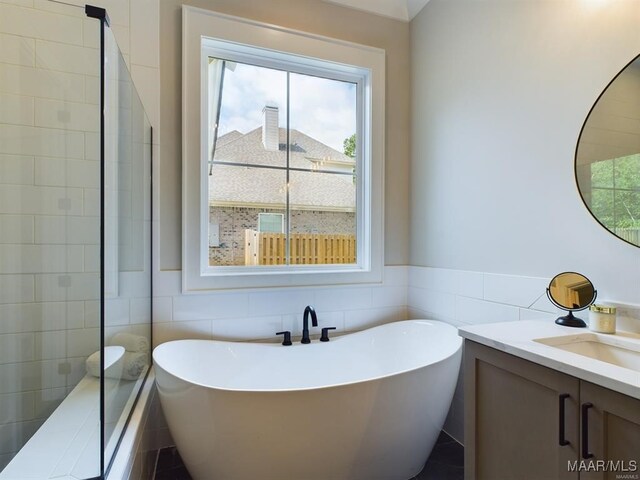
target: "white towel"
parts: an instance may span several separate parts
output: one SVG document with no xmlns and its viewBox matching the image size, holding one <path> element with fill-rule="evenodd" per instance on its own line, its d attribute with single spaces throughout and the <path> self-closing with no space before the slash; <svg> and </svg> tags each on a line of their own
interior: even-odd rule
<svg viewBox="0 0 640 480">
<path fill-rule="evenodd" d="M 147 338 L 143 336 L 126 333 L 117 333 L 112 339 L 110 343 L 112 345 L 119 345 L 125 348 L 126 352 L 142 352 L 149 353 L 149 342 Z"/>
<path fill-rule="evenodd" d="M 117 365 L 122 365 L 125 353 L 124 347 L 118 346 L 107 346 L 105 349 L 105 369 L 107 378 L 120 378 L 121 372 L 121 368 Z M 95 377 L 101 377 L 101 367 L 100 363 L 101 357 L 99 350 L 88 357 L 85 362 L 86 369 L 87 373 Z"/>
<path fill-rule="evenodd" d="M 124 364 L 122 374 L 122 378 L 126 380 L 137 380 L 148 364 L 148 353 L 138 352 L 126 352 L 124 356 Z"/>
</svg>

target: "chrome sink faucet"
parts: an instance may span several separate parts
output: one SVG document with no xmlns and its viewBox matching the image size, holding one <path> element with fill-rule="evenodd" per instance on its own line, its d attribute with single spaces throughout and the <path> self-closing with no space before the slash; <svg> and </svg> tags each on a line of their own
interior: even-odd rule
<svg viewBox="0 0 640 480">
<path fill-rule="evenodd" d="M 318 325 L 317 316 L 315 311 L 313 307 L 307 306 L 304 311 L 303 318 L 303 332 L 301 342 L 302 344 L 306 344 L 310 343 L 308 321 L 309 314 L 311 314 L 312 324 L 316 328 Z"/>
</svg>

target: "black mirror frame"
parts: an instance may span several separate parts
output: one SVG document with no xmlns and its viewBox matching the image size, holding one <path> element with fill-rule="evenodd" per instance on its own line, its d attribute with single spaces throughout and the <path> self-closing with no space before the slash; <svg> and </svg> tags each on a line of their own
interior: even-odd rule
<svg viewBox="0 0 640 480">
<path fill-rule="evenodd" d="M 577 190 L 581 200 L 588 212 L 596 221 L 599 224 L 612 235 L 622 241 L 639 249 L 640 245 L 637 245 L 617 235 L 602 223 L 595 215 L 587 203 L 581 190 L 578 178 L 578 152 L 582 136 L 586 125 L 594 109 L 604 94 L 618 77 L 632 64 L 637 60 L 640 59 L 640 54 L 639 54 L 630 61 L 608 82 L 591 107 L 584 121 L 579 133 L 574 154 L 574 178 Z"/>
<path fill-rule="evenodd" d="M 588 325 L 583 320 L 573 315 L 573 312 L 582 311 L 590 307 L 595 301 L 597 297 L 597 291 L 589 278 L 579 272 L 571 271 L 566 271 L 557 274 L 551 279 L 549 285 L 546 289 L 546 293 L 548 298 L 553 305 L 561 310 L 568 311 L 568 315 L 559 317 L 555 321 L 557 325 L 579 328 L 584 328 Z M 565 274 L 575 274 L 584 277 L 593 286 L 593 295 L 590 301 L 584 307 L 576 308 L 568 308 L 561 305 L 554 300 L 550 292 L 551 283 L 558 277 Z"/>
</svg>

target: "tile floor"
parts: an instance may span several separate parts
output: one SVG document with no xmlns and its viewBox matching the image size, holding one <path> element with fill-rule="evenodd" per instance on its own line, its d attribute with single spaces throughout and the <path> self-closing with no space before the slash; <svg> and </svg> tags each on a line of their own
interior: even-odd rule
<svg viewBox="0 0 640 480">
<path fill-rule="evenodd" d="M 436 444 L 422 471 L 413 480 L 463 480 L 463 447 L 444 432 L 441 432 Z M 171 446 L 159 451 L 156 464 L 154 480 L 191 480 L 191 477 L 185 467 L 176 448 Z"/>
</svg>

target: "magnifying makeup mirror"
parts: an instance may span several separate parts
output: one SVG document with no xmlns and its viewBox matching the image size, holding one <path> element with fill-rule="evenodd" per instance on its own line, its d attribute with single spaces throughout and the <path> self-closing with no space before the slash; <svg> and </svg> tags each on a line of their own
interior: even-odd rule
<svg viewBox="0 0 640 480">
<path fill-rule="evenodd" d="M 555 323 L 560 325 L 572 327 L 587 327 L 586 323 L 581 319 L 574 316 L 573 312 L 587 309 L 587 308 L 596 301 L 597 293 L 591 281 L 583 275 L 575 272 L 564 272 L 554 276 L 547 289 L 547 295 L 549 299 L 556 307 L 569 312 L 567 316 L 562 316 L 556 319 Z"/>
</svg>

